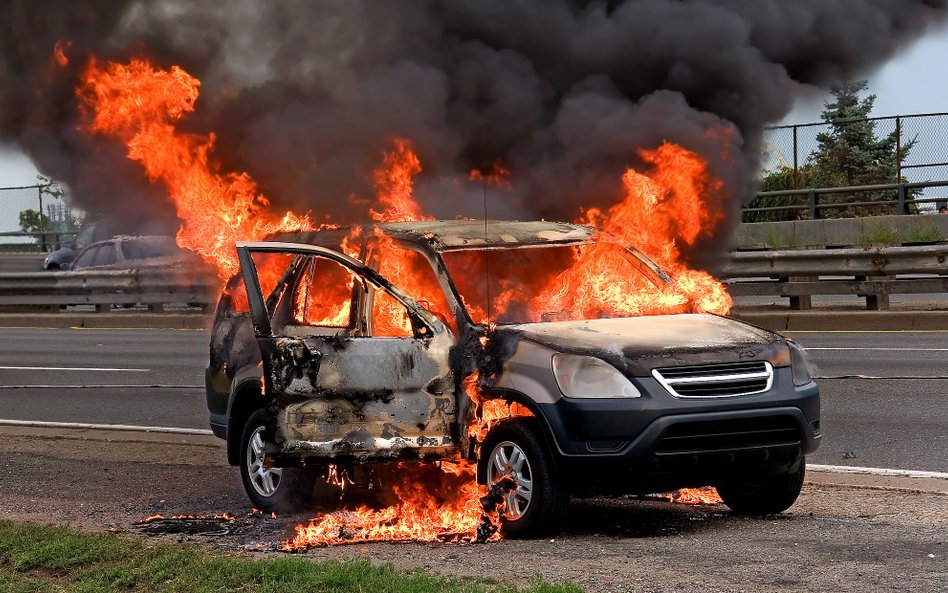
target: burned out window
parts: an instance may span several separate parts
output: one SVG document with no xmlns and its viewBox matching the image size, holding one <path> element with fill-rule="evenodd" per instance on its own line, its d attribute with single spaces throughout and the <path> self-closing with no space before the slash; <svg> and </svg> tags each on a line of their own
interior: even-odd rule
<svg viewBox="0 0 948 593">
<path fill-rule="evenodd" d="M 375 290 L 373 299 L 372 316 L 372 335 L 376 337 L 413 337 L 412 321 L 408 311 L 401 303 L 387 293 L 381 290 Z"/>
<path fill-rule="evenodd" d="M 354 291 L 357 285 L 356 276 L 346 267 L 332 260 L 317 256 L 305 256 L 298 262 L 300 277 L 293 299 L 292 323 L 299 325 L 333 328 L 348 328 L 352 326 L 352 308 Z"/>
<path fill-rule="evenodd" d="M 621 317 L 653 314 L 664 309 L 663 295 L 654 281 L 643 272 L 642 263 L 634 254 L 616 243 L 599 242 L 587 244 L 454 251 L 444 252 L 442 256 L 463 303 L 474 322 L 510 324 Z"/>
<path fill-rule="evenodd" d="M 375 263 L 380 274 L 437 317 L 457 336 L 458 331 L 455 317 L 434 270 L 429 261 L 424 255 L 412 249 L 405 247 L 386 237 L 383 237 L 372 243 L 370 255 Z M 380 335 L 379 330 L 389 332 L 383 335 L 411 335 L 411 325 L 403 306 L 390 296 L 376 292 L 375 301 L 372 312 L 372 318 L 375 335 Z"/>
<path fill-rule="evenodd" d="M 294 254 L 275 252 L 253 252 L 251 255 L 263 298 L 272 305 L 275 299 L 274 290 L 279 282 L 287 272 L 290 265 L 294 260 Z"/>
</svg>

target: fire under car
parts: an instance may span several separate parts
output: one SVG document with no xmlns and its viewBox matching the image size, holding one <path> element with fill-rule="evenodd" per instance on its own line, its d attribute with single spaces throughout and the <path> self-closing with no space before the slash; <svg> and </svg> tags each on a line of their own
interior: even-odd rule
<svg viewBox="0 0 948 593">
<path fill-rule="evenodd" d="M 389 461 L 465 459 L 476 464 L 480 484 L 508 483 L 500 528 L 506 536 L 529 536 L 554 529 L 571 496 L 663 493 L 684 487 L 713 486 L 733 512 L 750 515 L 778 514 L 793 505 L 803 484 L 806 455 L 816 450 L 821 438 L 819 393 L 801 348 L 780 335 L 730 318 L 695 312 L 617 317 L 606 308 L 591 312 L 552 289 L 588 250 L 596 250 L 637 291 L 659 293 L 671 278 L 646 256 L 587 226 L 550 222 L 421 221 L 276 235 L 269 241 L 237 243 L 241 272 L 231 279 L 219 302 L 212 332 L 206 382 L 211 429 L 227 443 L 228 462 L 238 467 L 253 506 L 266 510 L 302 508 L 312 498 L 315 484 L 329 467 L 363 468 Z M 487 422 L 487 402 L 501 403 L 509 412 Z"/>
</svg>

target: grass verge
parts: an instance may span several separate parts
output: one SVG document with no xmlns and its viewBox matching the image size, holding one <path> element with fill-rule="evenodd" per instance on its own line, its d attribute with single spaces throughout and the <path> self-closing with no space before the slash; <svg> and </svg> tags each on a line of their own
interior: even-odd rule
<svg viewBox="0 0 948 593">
<path fill-rule="evenodd" d="M 316 561 L 300 557 L 254 558 L 211 551 L 189 546 L 147 543 L 131 536 L 85 533 L 61 526 L 46 526 L 0 521 L 0 591 L 15 593 L 45 593 L 49 592 L 106 593 L 134 591 L 207 593 L 228 592 L 294 593 L 299 592 L 356 593 L 376 592 L 383 593 L 483 593 L 582 593 L 580 588 L 570 585 L 555 585 L 536 579 L 523 589 L 480 579 L 445 577 L 421 570 L 398 570 L 390 565 L 375 565 L 367 561 Z"/>
</svg>

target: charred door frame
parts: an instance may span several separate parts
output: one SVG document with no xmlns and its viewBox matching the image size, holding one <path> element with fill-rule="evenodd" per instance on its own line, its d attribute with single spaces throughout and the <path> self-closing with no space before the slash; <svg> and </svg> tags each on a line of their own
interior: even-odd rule
<svg viewBox="0 0 948 593">
<path fill-rule="evenodd" d="M 278 357 L 277 341 L 281 336 L 275 335 L 271 313 L 267 305 L 267 298 L 263 294 L 252 255 L 256 253 L 275 253 L 299 256 L 321 257 L 334 262 L 349 270 L 362 286 L 356 289 L 366 293 L 369 285 L 390 295 L 405 308 L 412 320 L 413 334 L 410 339 L 428 344 L 440 342 L 444 348 L 444 339 L 455 344 L 455 337 L 441 321 L 377 272 L 360 261 L 345 254 L 325 247 L 295 243 L 264 242 L 237 242 L 238 257 L 250 307 L 250 314 L 258 344 L 263 355 L 264 387 L 267 394 L 278 398 L 284 395 L 284 390 L 274 383 L 274 362 Z M 455 372 L 450 363 L 450 354 L 446 349 L 444 364 L 451 373 L 447 378 L 450 383 L 455 383 L 453 376 Z M 353 317 L 349 320 L 359 326 L 360 318 L 368 313 L 360 304 L 359 311 L 353 310 Z M 450 432 L 460 431 L 457 409 L 449 421 Z M 357 340 L 395 339 L 368 335 L 351 338 Z M 298 401 L 298 395 L 289 397 L 286 402 Z M 340 333 L 353 330 L 351 323 L 347 329 L 340 329 Z M 313 335 L 319 339 L 333 339 L 326 336 Z M 456 436 L 449 433 L 455 443 L 459 443 Z M 302 352 L 304 359 L 311 355 L 306 352 Z M 282 298 L 293 295 L 288 291 Z M 317 362 L 318 369 L 319 353 L 315 353 Z M 297 339 L 302 344 L 305 338 L 301 337 Z M 288 290 L 293 289 L 291 280 Z"/>
</svg>

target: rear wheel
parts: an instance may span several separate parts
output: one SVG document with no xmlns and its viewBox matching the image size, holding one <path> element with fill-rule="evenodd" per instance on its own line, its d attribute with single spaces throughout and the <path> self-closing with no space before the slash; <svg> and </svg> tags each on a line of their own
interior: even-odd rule
<svg viewBox="0 0 948 593">
<path fill-rule="evenodd" d="M 504 503 L 500 518 L 500 530 L 505 536 L 514 538 L 536 536 L 555 530 L 559 525 L 568 504 L 568 497 L 558 483 L 551 457 L 542 437 L 532 425 L 522 421 L 510 421 L 498 426 L 489 433 L 482 446 L 480 462 L 489 485 L 506 477 L 510 478 L 509 489 L 503 492 Z"/>
<path fill-rule="evenodd" d="M 781 513 L 794 504 L 802 489 L 805 471 L 805 459 L 801 458 L 798 469 L 790 474 L 768 475 L 743 480 L 726 482 L 717 486 L 717 490 L 723 501 L 734 513 L 742 515 L 759 516 Z"/>
<path fill-rule="evenodd" d="M 267 467 L 265 463 L 265 442 L 272 433 L 274 423 L 271 415 L 262 409 L 254 412 L 249 416 L 243 430 L 240 445 L 240 468 L 242 481 L 249 498 L 255 507 L 263 511 L 293 512 L 304 507 L 312 497 L 317 473 L 305 467 L 293 467 L 281 468 Z"/>
</svg>

